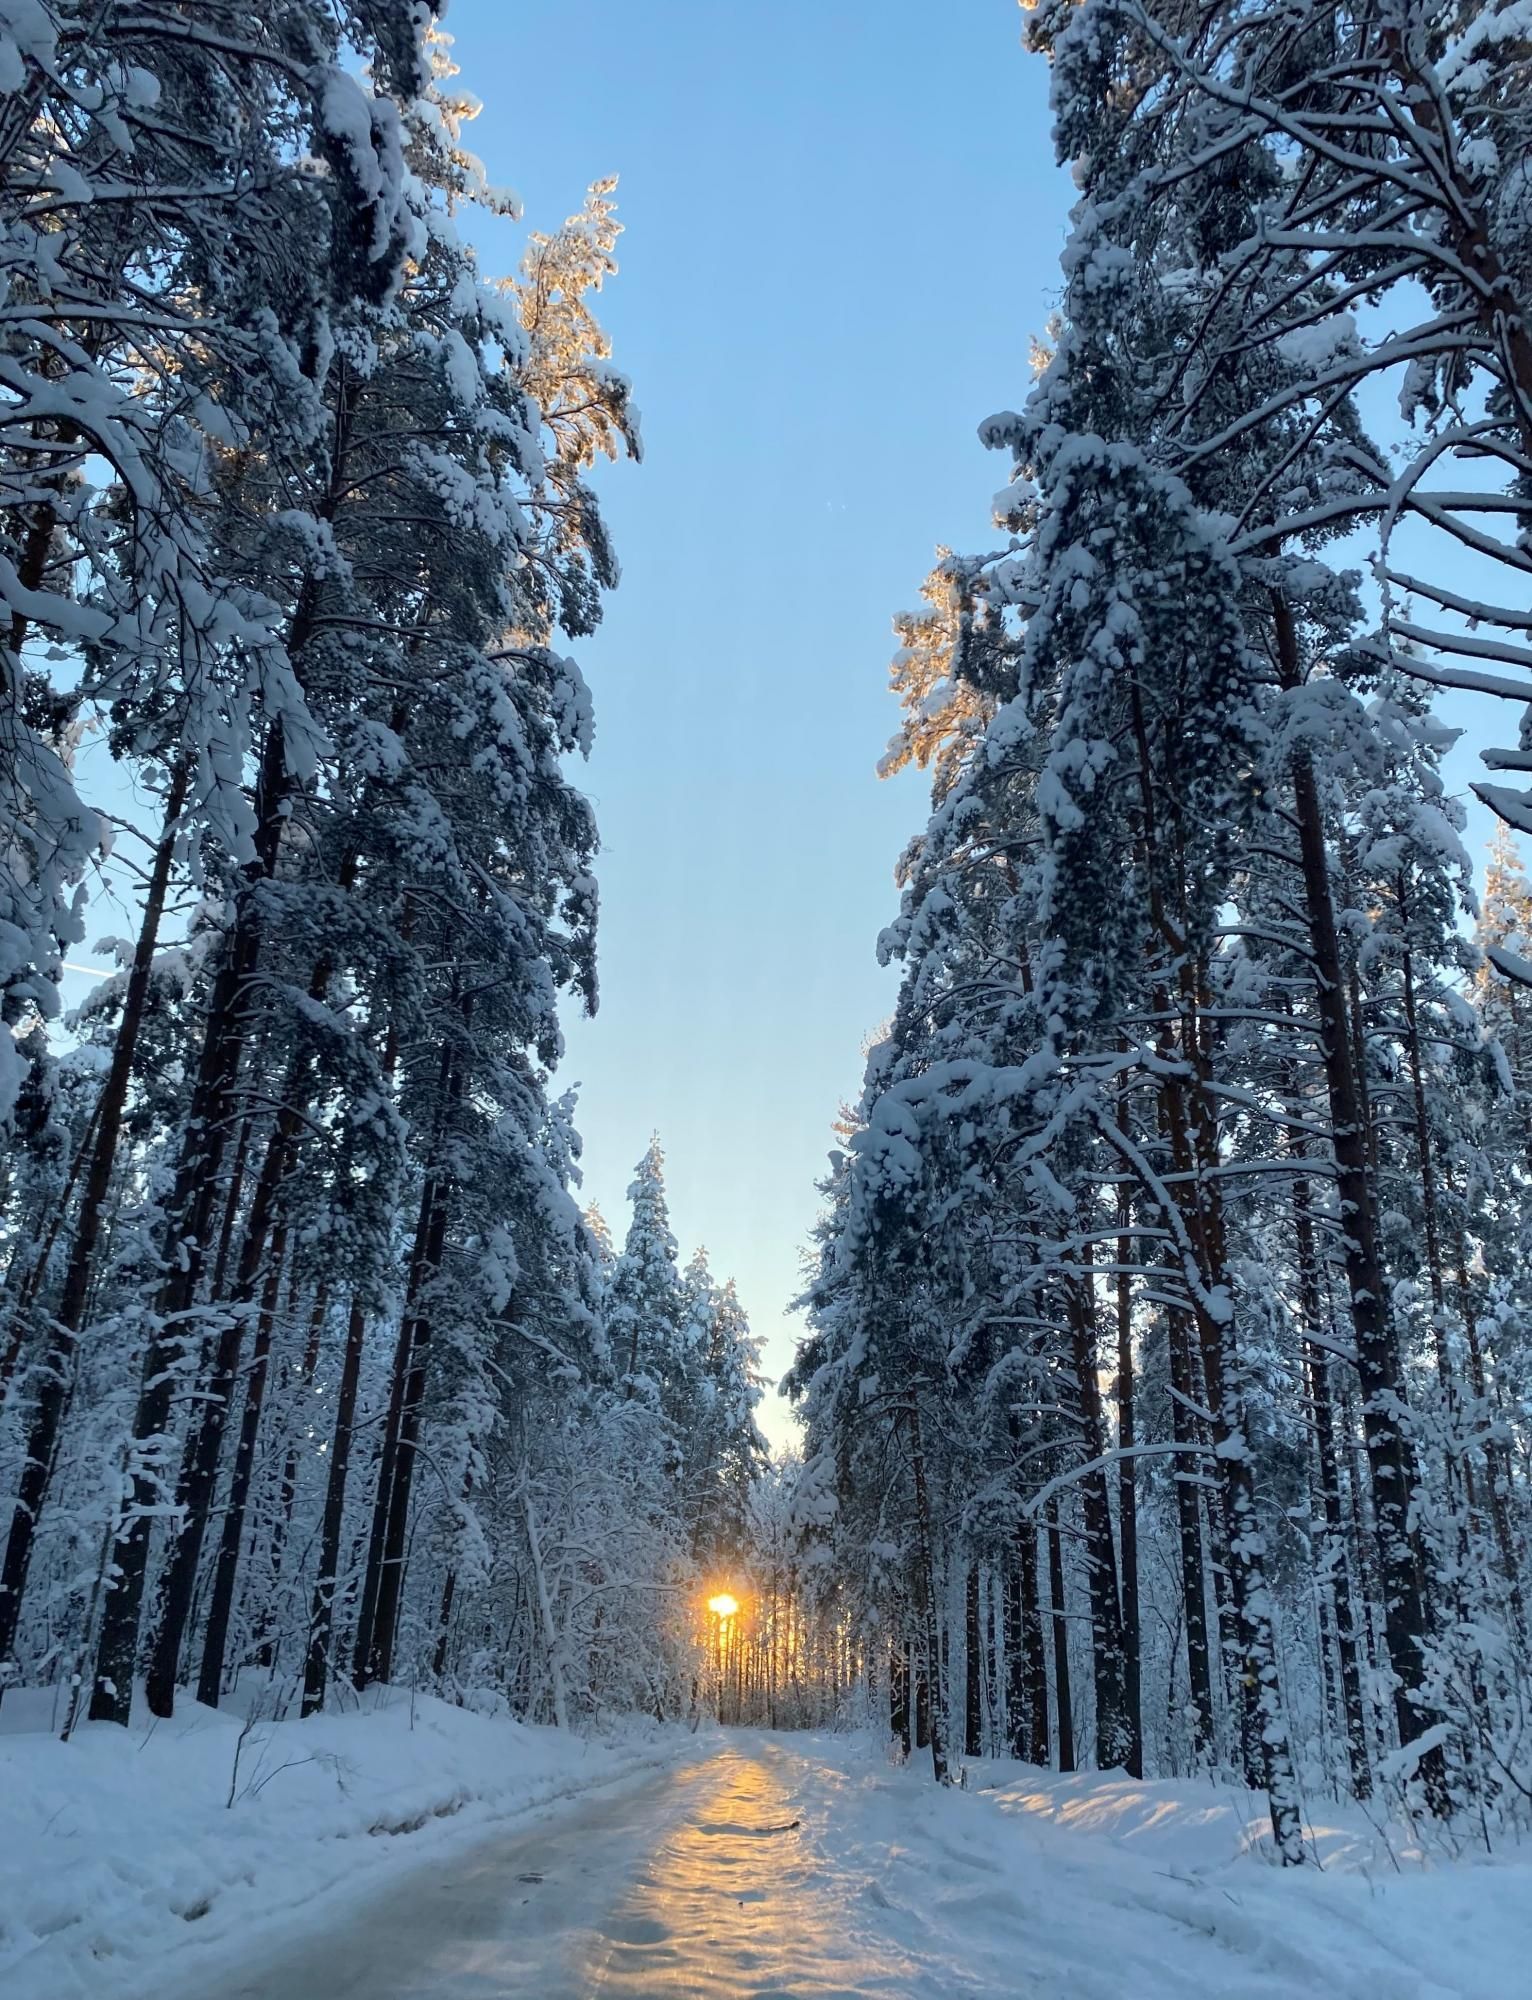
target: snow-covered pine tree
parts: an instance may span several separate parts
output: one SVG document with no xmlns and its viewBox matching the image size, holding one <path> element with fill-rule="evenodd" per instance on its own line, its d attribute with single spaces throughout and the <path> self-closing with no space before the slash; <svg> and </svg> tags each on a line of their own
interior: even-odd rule
<svg viewBox="0 0 1532 2000">
<path fill-rule="evenodd" d="M 615 1364 L 622 1376 L 626 1395 L 640 1397 L 659 1413 L 666 1388 L 679 1374 L 684 1340 L 685 1301 L 677 1261 L 677 1244 L 670 1227 L 662 1151 L 657 1134 L 637 1166 L 627 1193 L 632 1211 L 622 1250 L 613 1268 L 608 1293 L 607 1329 Z"/>
<path fill-rule="evenodd" d="M 1220 281 L 1195 340 L 1182 347 L 1163 411 L 1182 472 L 1228 454 L 1258 435 L 1287 431 L 1291 440 L 1233 506 L 1231 546 L 1238 556 L 1276 554 L 1301 535 L 1353 531 L 1367 547 L 1382 590 L 1372 653 L 1423 681 L 1526 703 L 1527 466 L 1532 460 L 1532 253 L 1525 217 L 1529 121 L 1517 0 L 1446 6 L 1435 0 L 1213 6 L 1190 23 L 1148 0 L 1049 0 L 1032 14 L 1034 41 L 1058 48 L 1094 85 L 1059 103 L 1063 154 L 1082 158 L 1095 104 L 1132 105 L 1125 124 L 1151 141 L 1119 160 L 1119 186 L 1144 207 L 1186 200 L 1191 187 L 1255 190 L 1253 205 L 1233 204 L 1221 221 Z M 1244 402 L 1226 392 L 1257 349 L 1283 362 L 1262 397 Z M 1532 813 L 1517 787 L 1480 781 L 1474 789 L 1513 826 L 1527 827 Z M 1386 448 L 1342 412 L 1359 404 L 1370 421 L 1405 422 L 1402 441 Z M 1485 756 L 1492 769 L 1525 770 L 1524 745 Z M 1323 455 L 1300 472 L 1295 461 L 1317 441 Z"/>
<path fill-rule="evenodd" d="M 316 400 L 302 364 L 340 207 L 303 162 L 322 126 L 324 93 L 355 87 L 338 70 L 337 22 L 318 4 L 256 19 L 239 39 L 125 19 L 98 35 L 80 6 L 38 9 L 11 54 L 5 143 L 13 158 L 11 394 L 15 400 L 11 629 L 14 656 L 0 693 L 0 721 L 18 754 L 5 768 L 34 797 L 18 802 L 7 880 L 30 883 L 32 940 L 17 1003 L 51 1015 L 58 968 L 36 924 L 63 936 L 41 905 L 79 861 L 95 817 L 60 791 L 61 768 L 24 713 L 48 713 L 58 742 L 94 714 L 110 713 L 113 751 L 135 762 L 164 803 L 122 1015 L 70 1236 L 58 1245 L 65 1283 L 52 1318 L 0 1602 L 0 1655 L 8 1652 L 30 1561 L 31 1531 L 47 1485 L 99 1238 L 173 860 L 197 834 L 249 864 L 255 829 L 240 778 L 262 712 L 284 715 L 295 756 L 310 755 L 315 732 L 290 669 L 273 595 L 227 572 L 215 528 L 221 471 L 251 450 L 302 449 L 312 432 Z M 375 39 L 357 45 L 406 90 L 417 83 L 419 21 L 383 6 Z M 48 638 L 73 677 L 49 694 L 22 654 L 29 635 Z"/>
<path fill-rule="evenodd" d="M 1509 1273 L 1471 1274 L 1520 1203 L 1519 1164 L 1482 1142 L 1495 1067 L 1462 996 L 1464 873 L 1435 765 L 1444 739 L 1406 687 L 1433 642 L 1398 623 L 1396 594 L 1371 639 L 1357 581 L 1320 560 L 1325 543 L 1382 524 L 1387 566 L 1404 547 L 1390 509 L 1462 542 L 1520 504 L 1431 485 L 1439 461 L 1485 436 L 1500 472 L 1515 461 L 1514 297 L 1484 314 L 1450 241 L 1464 208 L 1426 245 L 1370 239 L 1441 143 L 1418 58 L 1485 39 L 1458 16 L 1406 50 L 1389 21 L 1241 7 L 1186 27 L 1143 5 L 1091 1 L 1036 11 L 1032 38 L 1054 56 L 1058 147 L 1082 187 L 1052 346 L 1027 409 L 984 427 L 1016 460 L 995 512 L 1011 546 L 978 561 L 944 556 L 895 664 L 906 719 L 886 761 L 934 767 L 933 816 L 902 862 L 903 911 L 884 945 L 906 968 L 893 1026 L 869 1068 L 851 1156 L 833 1175 L 808 1340 L 792 1379 L 808 1419 L 803 1532 L 862 1603 L 899 1619 L 897 1581 L 870 1558 L 921 1547 L 913 1486 L 881 1480 L 898 1532 L 868 1505 L 879 1412 L 918 1379 L 922 1474 L 943 1518 L 1049 1519 L 1050 1586 L 1056 1701 L 1087 1658 L 1102 1740 L 1110 1740 L 1116 1592 L 1128 1719 L 1163 1703 L 1159 1756 L 1232 1759 L 1268 1786 L 1283 1859 L 1300 1858 L 1292 1710 L 1343 1747 L 1325 1774 L 1365 1792 L 1380 1753 L 1443 1810 L 1471 1772 L 1508 1653 L 1470 1638 L 1505 1623 L 1519 1568 L 1493 1409 L 1521 1337 L 1488 1303 Z M 1489 384 L 1482 429 L 1446 394 L 1396 462 L 1363 429 L 1377 381 L 1415 356 L 1445 356 L 1467 326 L 1462 378 Z M 1045 1665 L 1028 1629 L 1040 1550 L 1016 1536 L 1012 1739 L 1033 1745 Z M 1351 314 L 1363 292 L 1410 311 L 1404 288 L 1428 270 L 1448 316 L 1364 338 Z M 1170 1574 L 1184 1654 L 1142 1656 L 1141 1591 Z M 1333 86 L 1376 109 L 1377 134 L 1326 147 Z M 1443 1603 L 1470 1566 L 1494 1580 L 1466 1621 Z M 939 1663 L 945 1623 L 975 1626 L 941 1583 L 926 1655 Z M 1292 1637 L 1308 1590 L 1322 1614 L 1313 1658 Z M 1110 1407 L 1095 1377 L 1108 1322 L 1119 1360 Z M 1110 1416 L 1127 1474 L 1102 1495 Z M 1503 206 L 1492 215 L 1495 257 L 1519 241 Z M 926 1542 L 926 1577 L 964 1552 Z M 1297 1529 L 1313 1492 L 1321 1556 Z M 1456 157 L 1426 206 L 1453 205 Z M 1477 601 L 1421 593 L 1466 620 Z M 1072 1608 L 1091 1601 L 1089 1657 Z"/>
<path fill-rule="evenodd" d="M 120 417 L 126 385 L 169 554 L 135 546 L 127 475 L 99 498 L 75 489 L 79 451 L 21 452 L 29 487 L 6 517 L 21 544 L 62 494 L 49 560 L 83 600 L 136 593 L 146 621 L 131 652 L 116 627 L 78 625 L 65 589 L 56 623 L 80 658 L 54 733 L 112 701 L 113 748 L 165 802 L 137 946 L 81 1019 L 82 1055 L 55 1065 L 38 1029 L 28 1040 L 26 1165 L 4 1188 L 7 1237 L 61 1196 L 36 1252 L 9 1258 L 3 1351 L 10 1388 L 0 1469 L 18 1476 L 5 1601 L 23 1670 L 48 1657 L 81 1669 L 96 1713 L 124 1719 L 138 1663 L 162 1712 L 188 1665 L 212 1701 L 245 1663 L 302 1675 L 306 1710 L 321 1705 L 338 1657 L 445 1679 L 483 1659 L 494 1616 L 548 1551 L 531 1496 L 529 1437 L 562 1434 L 573 1478 L 596 1445 L 619 1482 L 633 1443 L 613 1427 L 601 1279 L 573 1200 L 578 1150 L 568 1105 L 550 1094 L 560 991 L 593 1003 L 594 823 L 562 764 L 590 743 L 590 697 L 554 637 L 589 631 L 616 569 L 585 474 L 595 456 L 637 449 L 636 419 L 591 307 L 618 235 L 607 182 L 560 231 L 534 236 L 518 278 L 486 281 L 458 228 L 465 204 L 510 213 L 462 143 L 469 101 L 425 9 L 389 0 L 342 19 L 328 7 L 257 9 L 246 37 L 127 31 L 126 128 L 96 86 L 70 7 L 55 9 L 76 76 L 40 43 L 16 57 L 30 108 L 9 131 L 94 229 L 115 213 L 166 254 L 163 266 L 92 253 L 93 294 L 70 309 L 102 330 L 100 411 Z M 621 1574 L 595 1620 L 610 1651 L 635 1615 L 669 1632 L 670 1514 L 628 1564 L 607 1511 Z M 76 92 L 84 152 L 124 182 L 86 214 L 70 119 L 48 92 Z M 46 1023 L 51 962 L 29 944 L 16 1017 Z M 202 891 L 188 938 L 166 945 L 166 910 L 186 883 Z M 573 1689 L 564 1643 L 522 1632 Z M 398 1286 L 399 1244 L 412 1233 L 419 1252 Z M 424 1450 L 439 1475 L 423 1493 L 413 1471 Z M 188 189 L 157 194 L 177 164 Z"/>
</svg>

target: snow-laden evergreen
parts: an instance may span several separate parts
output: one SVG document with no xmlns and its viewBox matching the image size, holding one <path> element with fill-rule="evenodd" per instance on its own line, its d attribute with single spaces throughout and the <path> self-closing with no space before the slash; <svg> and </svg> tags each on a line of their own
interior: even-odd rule
<svg viewBox="0 0 1532 2000">
<path fill-rule="evenodd" d="M 717 1567 L 741 1564 L 763 1450 L 755 1343 L 732 1286 L 674 1264 L 657 1147 L 641 1171 L 626 1251 L 615 1262 L 580 1211 L 576 1110 L 557 1084 L 561 1003 L 595 1006 L 596 823 L 568 768 L 592 743 L 591 697 L 563 643 L 591 632 L 618 570 L 588 478 L 596 460 L 639 453 L 638 416 L 593 309 L 620 234 L 608 181 L 504 278 L 483 271 L 464 223 L 519 217 L 465 145 L 477 102 L 458 86 L 450 41 L 415 0 L 254 7 L 224 21 L 56 3 L 0 17 L 0 140 L 6 172 L 0 588 L 4 593 L 0 1113 L 5 1129 L 0 1682 L 62 1688 L 61 1722 L 128 1719 L 136 1681 L 162 1717 L 188 1686 L 208 1704 L 258 1668 L 270 1713 L 313 1713 L 375 1680 L 504 1695 L 522 1715 L 564 1723 L 611 1708 L 684 1715 L 698 1702 L 699 1590 Z M 121 968 L 60 1028 L 62 956 L 92 922 L 84 881 L 131 786 L 140 801 L 126 866 L 140 930 L 115 946 Z M 73 768 L 90 734 L 111 752 Z"/>
<path fill-rule="evenodd" d="M 906 719 L 883 764 L 932 769 L 932 817 L 901 863 L 902 906 L 881 947 L 903 970 L 898 1000 L 829 1177 L 806 1342 L 790 1381 L 808 1425 L 798 1528 L 885 1673 L 895 1734 L 930 1746 L 937 1777 L 987 1747 L 1150 1774 L 1229 1767 L 1265 1790 L 1282 1860 L 1301 1862 L 1304 1794 L 1391 1790 L 1432 1815 L 1485 1826 L 1527 1798 L 1526 1151 L 1520 1037 L 1525 895 L 1502 849 L 1475 947 L 1473 873 L 1439 763 L 1453 736 L 1430 712 L 1430 684 L 1521 692 L 1463 661 L 1525 666 L 1513 579 L 1524 568 L 1529 411 L 1524 102 L 1511 10 L 1216 6 L 1190 20 L 1129 0 L 1038 7 L 1028 35 L 1052 59 L 1057 148 L 1079 187 L 1057 315 L 1028 400 L 980 429 L 1011 466 L 993 513 L 1006 545 L 973 558 L 944 553 L 893 665 Z M 1513 582 L 1507 604 L 1454 585 L 1452 543 Z M 1372 442 L 1379 384 L 1399 392 L 1404 442 Z M 1408 607 L 1419 598 L 1444 614 L 1429 631 Z M 1516 825 L 1514 798 L 1479 788 Z"/>
</svg>

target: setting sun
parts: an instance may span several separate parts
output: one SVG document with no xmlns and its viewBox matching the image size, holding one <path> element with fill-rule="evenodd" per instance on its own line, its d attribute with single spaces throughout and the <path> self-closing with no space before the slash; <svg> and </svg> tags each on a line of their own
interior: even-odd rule
<svg viewBox="0 0 1532 2000">
<path fill-rule="evenodd" d="M 739 1604 L 735 1597 L 727 1593 L 721 1593 L 709 1599 L 707 1608 L 721 1618 L 732 1618 L 739 1610 Z"/>
</svg>

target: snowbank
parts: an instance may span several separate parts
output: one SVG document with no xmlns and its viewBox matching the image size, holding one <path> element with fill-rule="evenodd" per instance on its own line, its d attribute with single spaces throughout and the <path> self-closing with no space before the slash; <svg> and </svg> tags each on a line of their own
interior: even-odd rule
<svg viewBox="0 0 1532 2000">
<path fill-rule="evenodd" d="M 1207 1872 L 1245 1856 L 1276 1864 L 1271 1827 L 1265 1796 L 1234 1786 L 1201 1781 L 1137 1781 L 1116 1773 L 1085 1772 L 1064 1776 L 1013 1762 L 990 1762 L 975 1766 L 969 1783 L 991 1793 L 1004 1812 L 1041 1818 L 1067 1831 L 1104 1835 L 1159 1863 L 1185 1871 Z M 1382 1875 L 1429 1867 L 1433 1859 L 1417 1828 L 1391 1821 L 1385 1812 L 1328 1803 L 1304 1818 L 1306 1850 L 1326 1871 Z"/>
<path fill-rule="evenodd" d="M 53 1735 L 51 1698 L 20 1689 L 0 1705 L 0 1991 L 10 2000 L 104 2000 L 185 1979 L 200 1954 L 330 1920 L 334 1904 L 375 1888 L 387 1872 L 440 1856 L 451 1842 L 471 1843 L 508 1817 L 673 1760 L 698 1747 L 689 1733 L 637 1722 L 607 1740 L 593 1741 L 386 1690 L 370 1690 L 360 1712 L 273 1723 L 184 1703 L 174 1722 L 83 1725 L 67 1746 Z"/>
<path fill-rule="evenodd" d="M 578 1962 L 591 1936 L 628 1953 L 657 1909 L 666 1966 L 740 1934 L 742 1897 L 767 1930 L 748 1942 L 792 1962 L 865 1963 L 867 1977 L 807 1988 L 906 2000 L 985 2000 L 1025 1993 L 1111 2000 L 1501 2000 L 1526 1992 L 1532 1955 L 1532 1855 L 1525 1847 L 1449 1860 L 1443 1846 L 1350 1807 L 1317 1814 L 1309 1836 L 1321 1867 L 1277 1869 L 1259 1797 L 1236 1788 L 1086 1774 L 1064 1778 L 1014 1763 L 973 1764 L 967 1790 L 937 1791 L 924 1764 L 895 1769 L 873 1739 L 632 1729 L 600 1743 L 402 1696 L 370 1696 L 363 1713 L 255 1724 L 189 1705 L 173 1724 L 85 1727 L 67 1747 L 50 1735 L 48 1705 L 24 1694 L 0 1713 L 0 1993 L 8 2000 L 146 2000 L 150 1994 L 231 1991 L 293 1937 L 373 1937 L 383 1908 L 393 1924 L 376 1951 L 442 1917 L 430 1885 L 443 1872 L 459 1895 L 459 1856 L 531 1809 L 614 1786 L 575 1817 L 537 1905 L 465 1935 L 477 1980 L 489 1963 L 514 1970 L 494 1991 L 573 1991 L 533 1967 Z M 724 1749 L 716 1781 L 704 1770 L 654 1796 L 615 1781 Z"/>
<path fill-rule="evenodd" d="M 971 1983 L 953 1991 L 1069 1993 L 1071 2000 L 1139 2000 L 1206 1995 L 1222 2000 L 1293 2000 L 1311 1994 L 1342 2000 L 1499 2000 L 1527 1992 L 1532 1952 L 1532 1853 L 1523 1845 L 1486 1857 L 1482 1847 L 1459 1858 L 1353 1806 L 1316 1813 L 1306 1831 L 1319 1866 L 1285 1872 L 1272 1863 L 1269 1822 L 1260 1795 L 1203 1781 L 1136 1783 L 1115 1773 L 1064 1777 L 1009 1761 L 971 1763 L 966 1791 L 937 1792 L 925 1763 L 890 1769 L 880 1745 L 851 1748 L 843 1737 L 813 1744 L 848 1787 L 834 1815 L 855 1837 L 840 1848 L 849 1866 L 865 1870 L 887 1929 L 963 1970 Z"/>
</svg>

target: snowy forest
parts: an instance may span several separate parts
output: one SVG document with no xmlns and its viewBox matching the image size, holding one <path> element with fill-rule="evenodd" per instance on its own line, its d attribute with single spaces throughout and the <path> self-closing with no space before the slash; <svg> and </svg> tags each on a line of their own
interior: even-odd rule
<svg viewBox="0 0 1532 2000">
<path fill-rule="evenodd" d="M 1526 9 L 1234 4 L 1178 12 L 1130 0 L 1040 0 L 1027 39 L 1051 64 L 1056 149 L 1078 188 L 1057 316 L 1035 345 L 1030 395 L 981 427 L 1007 467 L 993 551 L 943 555 L 901 631 L 893 678 L 905 714 L 884 763 L 930 770 L 932 815 L 900 860 L 901 906 L 879 949 L 900 968 L 899 999 L 834 1158 L 795 1389 L 807 1420 L 803 1505 L 855 1619 L 890 1635 L 897 1728 L 926 1742 L 938 1780 L 1004 1730 L 1014 1755 L 1154 1775 L 1222 1765 L 1265 1793 L 1282 1859 L 1301 1861 L 1301 1799 L 1390 1789 L 1430 1816 L 1522 1816 L 1532 1792 L 1526 1597 L 1532 1326 L 1528 1279 L 1532 898 L 1511 830 L 1532 831 L 1532 794 L 1486 777 L 1472 789 L 1501 821 L 1482 890 L 1440 762 L 1455 739 L 1432 705 L 1444 688 L 1526 703 L 1532 567 L 1532 106 Z M 1532 770 L 1523 705 L 1481 763 L 1501 774 Z"/>
<path fill-rule="evenodd" d="M 590 743 L 590 698 L 563 640 L 590 632 L 616 568 L 587 477 L 594 460 L 640 450 L 636 418 L 592 308 L 619 233 L 607 184 L 505 278 L 483 273 L 459 223 L 475 209 L 514 215 L 467 150 L 450 48 L 409 0 L 341 9 L 312 6 L 6 9 L 1 47 L 5 178 L 3 843 L 1 1113 L 4 1117 L 0 1678 L 58 1687 L 63 1732 L 81 1715 L 127 1722 L 136 1674 L 160 1717 L 184 1688 L 214 1705 L 243 1668 L 260 1667 L 306 1713 L 372 1681 L 499 1689 L 517 1710 L 563 1723 L 610 1705 L 674 1714 L 691 1700 L 694 1579 L 738 1555 L 763 1465 L 752 1338 L 736 1296 L 698 1254 L 679 1272 L 657 1144 L 639 1166 L 625 1243 L 579 1208 L 572 1108 L 553 1083 L 560 1001 L 594 1007 L 595 822 L 565 763 Z M 139 926 L 113 944 L 121 969 L 66 1015 L 58 991 L 68 950 L 92 932 L 102 886 L 126 891 Z"/>
<path fill-rule="evenodd" d="M 530 228 L 469 147 L 474 98 L 432 0 L 0 0 L 0 1706 L 42 1702 L 54 1736 L 232 1702 L 307 1724 L 388 1687 L 573 1733 L 619 1718 L 864 1730 L 943 1788 L 980 1760 L 1249 1786 L 1284 1865 L 1313 1859 L 1304 1817 L 1327 1799 L 1486 1846 L 1532 1823 L 1532 898 L 1517 837 L 1532 834 L 1532 17 L 1528 0 L 1036 0 L 1015 62 L 1047 68 L 1054 162 L 1073 179 L 1068 239 L 1013 400 L 978 430 L 999 471 L 987 546 L 942 550 L 896 634 L 897 730 L 878 770 L 930 787 L 875 940 L 892 1001 L 849 1102 L 822 1107 L 828 1159 L 785 1383 L 800 1445 L 774 1455 L 761 1424 L 773 1383 L 737 1288 L 673 1230 L 659 1138 L 635 1166 L 624 1217 L 589 1202 L 564 1028 L 598 1006 L 598 809 L 581 785 L 596 718 L 575 650 L 623 600 L 596 489 L 611 462 L 643 457 L 636 402 L 597 315 L 621 231 L 611 179 L 565 222 Z M 484 268 L 483 225 L 516 235 L 515 268 Z M 82 948 L 117 966 L 79 989 Z"/>
</svg>

